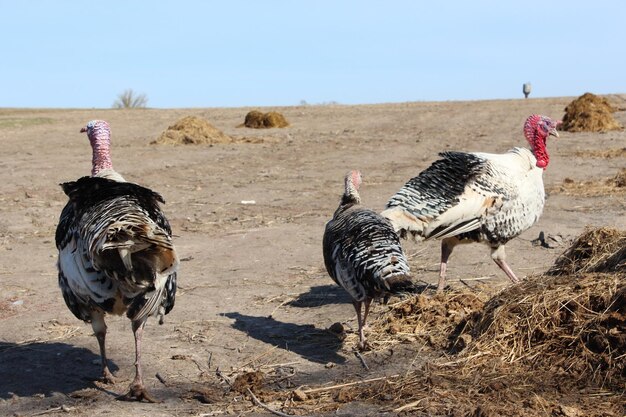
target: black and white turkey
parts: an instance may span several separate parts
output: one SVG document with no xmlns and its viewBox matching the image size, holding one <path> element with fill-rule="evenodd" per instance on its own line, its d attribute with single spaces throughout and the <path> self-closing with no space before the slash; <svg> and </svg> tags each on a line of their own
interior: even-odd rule
<svg viewBox="0 0 626 417">
<path fill-rule="evenodd" d="M 358 189 L 362 180 L 360 171 L 352 171 L 345 176 L 345 190 L 340 203 L 332 218 L 326 225 L 323 240 L 323 253 L 326 269 L 333 280 L 347 291 L 352 298 L 357 317 L 359 336 L 359 348 L 364 349 L 366 340 L 363 332 L 372 299 L 410 290 L 413 286 L 409 275 L 410 269 L 402 249 L 399 238 L 390 222 L 372 210 L 362 207 Z M 364 313 L 361 317 L 361 308 L 364 303 Z"/>
<path fill-rule="evenodd" d="M 546 146 L 547 136 L 552 135 L 558 138 L 557 123 L 546 116 L 534 115 L 528 117 L 524 125 L 524 134 L 531 149 L 516 147 L 503 154 L 452 152 L 440 153 L 441 158 L 417 176 L 408 181 L 388 202 L 382 215 L 389 219 L 400 236 L 405 237 L 409 234 L 416 239 L 442 239 L 440 273 L 437 291 L 442 291 L 445 285 L 447 261 L 454 247 L 460 243 L 483 242 L 491 246 L 491 257 L 513 282 L 519 281 L 505 260 L 505 244 L 536 223 L 542 213 L 545 197 L 542 175 L 549 162 Z"/>
<path fill-rule="evenodd" d="M 152 190 L 125 181 L 122 176 L 113 170 L 110 154 L 110 130 L 107 121 L 93 120 L 80 130 L 87 133 L 93 151 L 92 176 L 61 184 L 69 200 L 62 212 L 56 232 L 56 244 L 59 251 L 58 266 L 59 285 L 68 308 L 77 318 L 91 323 L 100 348 L 104 382 L 113 382 L 114 378 L 108 367 L 105 344 L 106 331 L 105 314 L 126 315 L 131 320 L 135 341 L 135 377 L 126 394 L 119 399 L 155 401 L 144 388 L 141 363 L 141 345 L 143 329 L 149 316 L 159 316 L 161 324 L 163 318 L 174 306 L 176 287 L 176 273 L 179 262 L 172 240 L 171 228 L 159 205 L 164 199 Z"/>
</svg>

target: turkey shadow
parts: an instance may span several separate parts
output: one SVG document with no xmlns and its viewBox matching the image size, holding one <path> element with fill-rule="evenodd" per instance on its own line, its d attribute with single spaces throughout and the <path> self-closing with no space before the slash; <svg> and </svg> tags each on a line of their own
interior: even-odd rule
<svg viewBox="0 0 626 417">
<path fill-rule="evenodd" d="M 298 354 L 309 361 L 324 364 L 330 362 L 338 364 L 345 362 L 345 358 L 337 353 L 343 343 L 332 333 L 326 330 L 318 329 L 309 324 L 303 325 L 278 321 L 272 318 L 245 315 L 235 312 L 222 314 L 236 321 L 230 325 L 235 329 L 245 332 L 248 336 L 261 341 Z"/>
<path fill-rule="evenodd" d="M 94 387 L 92 381 L 97 379 L 101 374 L 100 356 L 85 348 L 81 348 L 63 343 L 47 343 L 37 342 L 20 344 L 0 342 L 0 398 L 5 399 L 11 398 L 13 394 L 23 397 L 39 394 L 50 395 L 54 392 L 69 393 L 86 388 Z M 119 368 L 109 360 L 109 368 L 113 372 Z"/>
<path fill-rule="evenodd" d="M 298 295 L 295 299 L 286 304 L 287 305 L 293 307 L 307 308 L 312 307 L 318 307 L 331 304 L 351 304 L 352 300 L 349 294 L 342 288 L 334 284 L 312 287 L 307 291 Z"/>
<path fill-rule="evenodd" d="M 285 305 L 293 307 L 307 308 L 314 307 L 318 307 L 331 304 L 352 304 L 352 299 L 348 293 L 342 288 L 336 285 L 331 284 L 329 285 L 323 285 L 315 287 L 311 287 L 308 291 L 300 294 L 293 300 Z M 403 297 L 416 294 L 420 294 L 431 288 L 436 288 L 436 286 L 417 280 L 413 280 L 413 286 L 404 293 L 398 296 Z"/>
</svg>

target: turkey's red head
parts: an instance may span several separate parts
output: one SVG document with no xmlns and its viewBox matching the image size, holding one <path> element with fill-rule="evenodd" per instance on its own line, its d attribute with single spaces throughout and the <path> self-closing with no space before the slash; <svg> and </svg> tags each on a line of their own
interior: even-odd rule
<svg viewBox="0 0 626 417">
<path fill-rule="evenodd" d="M 546 116 L 538 115 L 535 114 L 528 117 L 524 125 L 524 134 L 529 143 L 537 161 L 536 166 L 540 168 L 546 169 L 549 162 L 549 157 L 546 146 L 547 137 L 551 135 L 557 137 L 559 137 L 557 126 L 561 123 Z"/>
</svg>

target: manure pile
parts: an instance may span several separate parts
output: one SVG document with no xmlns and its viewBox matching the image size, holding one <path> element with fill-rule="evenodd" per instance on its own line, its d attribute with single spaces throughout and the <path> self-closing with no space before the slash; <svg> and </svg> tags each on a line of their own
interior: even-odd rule
<svg viewBox="0 0 626 417">
<path fill-rule="evenodd" d="M 174 124 L 168 127 L 152 144 L 164 144 L 168 145 L 191 144 L 216 144 L 233 143 L 235 140 L 210 124 L 209 122 L 201 118 L 193 116 L 188 116 L 179 120 Z"/>
<path fill-rule="evenodd" d="M 561 129 L 565 131 L 574 132 L 604 132 L 614 130 L 620 130 L 624 128 L 614 119 L 612 114 L 617 110 L 610 104 L 606 98 L 600 97 L 590 93 L 586 93 L 570 103 L 565 109 L 566 114 L 563 118 Z"/>
<path fill-rule="evenodd" d="M 265 128 L 283 128 L 289 126 L 289 124 L 286 119 L 281 113 L 272 111 L 273 112 L 263 113 L 259 111 L 254 110 L 247 113 L 243 125 L 238 126 L 241 127 L 245 126 L 245 127 L 258 129 Z"/>
<path fill-rule="evenodd" d="M 428 298 L 422 294 L 397 303 L 373 321 L 369 337 L 373 350 L 364 354 L 365 360 L 377 350 L 388 352 L 393 340 L 415 349 L 415 357 L 389 356 L 390 360 L 414 362 L 412 369 L 398 374 L 311 388 L 301 387 L 292 391 L 275 391 L 263 398 L 289 414 L 332 412 L 342 405 L 356 400 L 377 405 L 380 409 L 413 416 L 445 415 L 452 416 L 561 416 L 572 417 L 595 416 L 624 416 L 626 397 L 626 231 L 602 228 L 586 230 L 558 259 L 547 274 L 531 277 L 517 285 L 511 286 L 487 300 L 469 290 L 450 292 Z"/>
</svg>

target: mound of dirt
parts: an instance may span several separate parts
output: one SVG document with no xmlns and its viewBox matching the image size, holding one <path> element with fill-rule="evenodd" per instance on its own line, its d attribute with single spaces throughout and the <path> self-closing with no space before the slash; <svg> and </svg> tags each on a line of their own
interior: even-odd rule
<svg viewBox="0 0 626 417">
<path fill-rule="evenodd" d="M 286 119 L 281 113 L 272 111 L 273 112 L 263 113 L 259 111 L 254 110 L 247 113 L 245 117 L 243 126 L 250 128 L 283 128 L 289 126 L 289 124 Z"/>
<path fill-rule="evenodd" d="M 221 131 L 213 126 L 207 121 L 201 118 L 193 116 L 188 116 L 179 120 L 174 124 L 168 127 L 152 144 L 165 144 L 169 145 L 188 144 L 216 144 L 233 143 L 234 139 L 225 134 Z"/>
<path fill-rule="evenodd" d="M 612 113 L 617 110 L 610 104 L 606 98 L 600 97 L 590 93 L 585 93 L 570 103 L 565 109 L 566 114 L 563 118 L 561 129 L 566 131 L 575 132 L 604 132 L 612 130 L 621 130 L 624 128 L 613 118 Z"/>
</svg>

